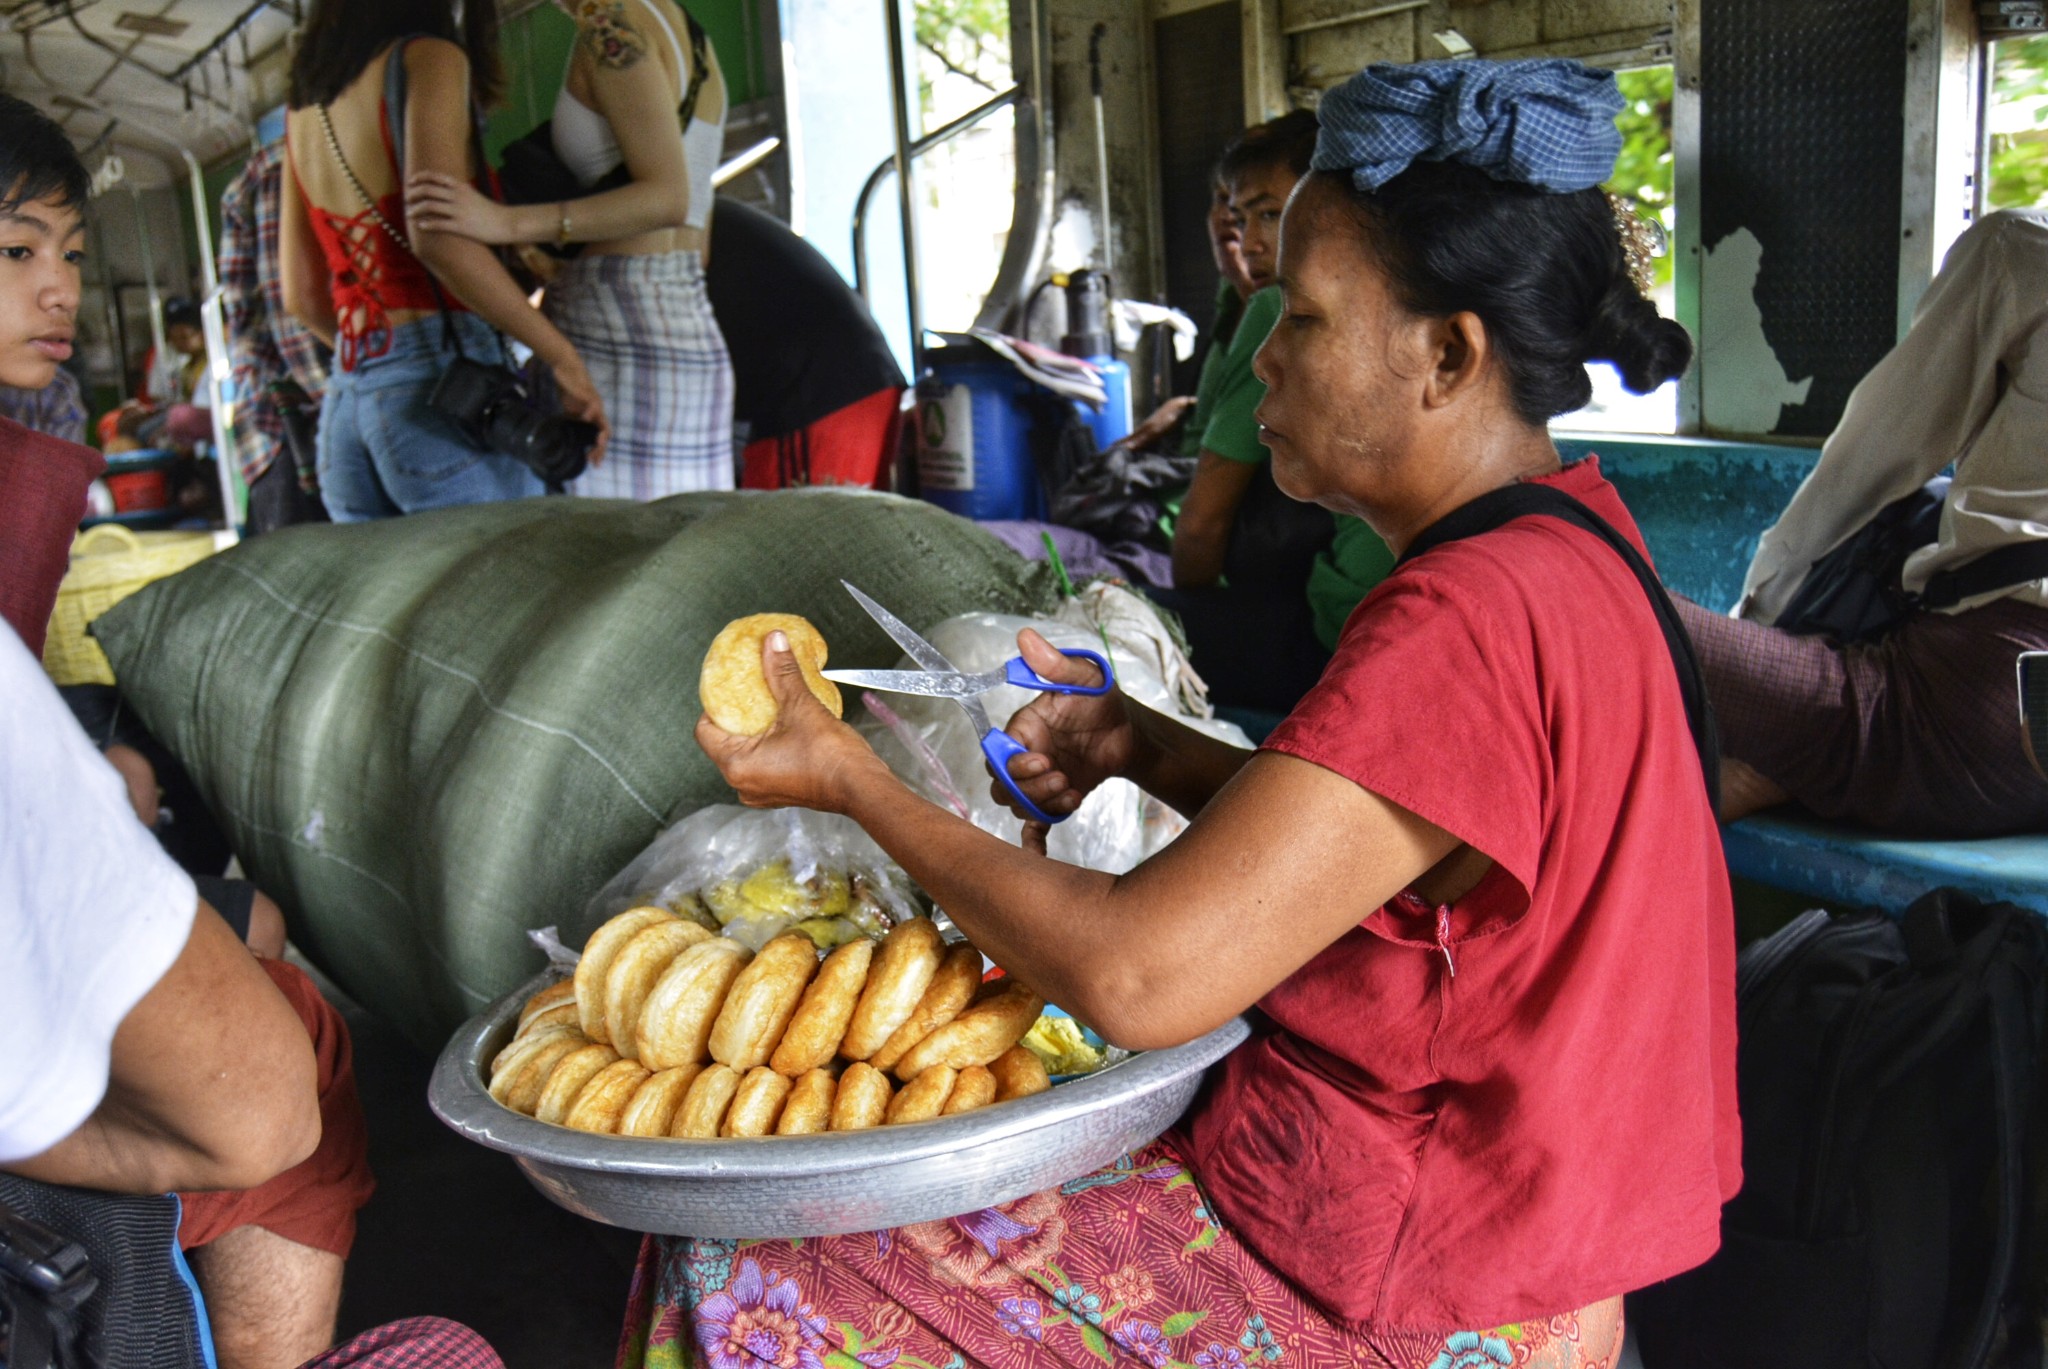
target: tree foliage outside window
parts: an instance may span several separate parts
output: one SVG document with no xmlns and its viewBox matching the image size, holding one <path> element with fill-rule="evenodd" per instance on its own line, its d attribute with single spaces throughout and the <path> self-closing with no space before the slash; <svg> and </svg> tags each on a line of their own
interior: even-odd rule
<svg viewBox="0 0 2048 1369">
<path fill-rule="evenodd" d="M 1985 168 L 1987 208 L 2019 208 L 2048 204 L 2048 36 L 2003 40 L 1994 46 L 1988 120 L 1990 128 L 1989 165 Z"/>
<path fill-rule="evenodd" d="M 1673 69 L 1669 65 L 1616 73 L 1626 104 L 1616 120 L 1624 140 L 1613 175 L 1605 188 L 1633 202 L 1638 213 L 1661 224 L 1669 242 L 1674 231 L 1674 165 L 1671 132 Z M 1668 251 L 1654 262 L 1656 285 L 1668 288 L 1672 278 L 1672 257 Z"/>
<path fill-rule="evenodd" d="M 963 78 L 991 94 L 1011 84 L 1009 37 L 1009 0 L 914 0 L 914 39 L 931 64 L 921 63 L 920 96 L 925 113 L 932 113 L 934 76 L 928 65 L 937 65 L 937 74 Z"/>
</svg>

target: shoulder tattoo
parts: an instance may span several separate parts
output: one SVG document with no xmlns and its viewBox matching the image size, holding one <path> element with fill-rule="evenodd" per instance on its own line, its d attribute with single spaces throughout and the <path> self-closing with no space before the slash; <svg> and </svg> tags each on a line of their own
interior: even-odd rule
<svg viewBox="0 0 2048 1369">
<path fill-rule="evenodd" d="M 581 41 L 600 66 L 616 70 L 631 67 L 647 54 L 647 41 L 629 20 L 623 0 L 580 0 L 575 10 Z"/>
</svg>

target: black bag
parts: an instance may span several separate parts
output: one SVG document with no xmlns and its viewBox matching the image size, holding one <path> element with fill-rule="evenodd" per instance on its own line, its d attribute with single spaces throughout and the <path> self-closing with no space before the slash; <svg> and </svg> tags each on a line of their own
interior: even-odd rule
<svg viewBox="0 0 2048 1369">
<path fill-rule="evenodd" d="M 9 1369 L 118 1369 L 141 1364 L 156 1369 L 206 1369 L 214 1360 L 199 1295 L 177 1244 L 180 1204 L 174 1196 L 129 1196 L 51 1185 L 0 1172 L 0 1364 Z"/>
<path fill-rule="evenodd" d="M 1620 532 L 1577 499 L 1550 485 L 1519 481 L 1483 494 L 1452 511 L 1418 534 L 1398 560 L 1397 567 L 1444 543 L 1478 535 L 1530 514 L 1552 517 L 1597 534 L 1620 556 L 1640 584 L 1656 616 L 1678 678 L 1688 722 L 1700 760 L 1710 805 L 1719 811 L 1720 750 L 1718 728 L 1692 642 L 1669 595 L 1645 557 Z"/>
<path fill-rule="evenodd" d="M 2028 1136 L 2048 1003 L 2048 932 L 2037 915 L 2008 904 L 1986 905 L 1956 890 L 1936 890 L 1913 903 L 1898 922 L 1874 912 L 1837 916 L 1812 911 L 1744 951 L 1737 965 L 1739 1074 L 1745 1186 L 1723 1211 L 1721 1250 L 1706 1265 L 1630 1296 L 1629 1319 L 1652 1369 L 1763 1369 L 1880 1365 L 1888 1369 L 1962 1369 L 2038 1362 L 2038 1336 L 2018 1291 L 2027 1209 Z"/>
<path fill-rule="evenodd" d="M 1966 598 L 2048 577 L 2048 544 L 2027 541 L 1998 548 L 1957 567 L 1934 574 L 1920 593 L 1906 591 L 1901 581 L 1905 562 L 1913 553 L 1938 539 L 1940 516 L 1952 480 L 1938 475 L 1923 487 L 1885 507 L 1851 537 L 1813 564 L 1799 589 L 1773 625 L 1793 635 L 1820 635 L 1845 644 L 1880 639 L 1917 611 L 1950 609 Z"/>
</svg>

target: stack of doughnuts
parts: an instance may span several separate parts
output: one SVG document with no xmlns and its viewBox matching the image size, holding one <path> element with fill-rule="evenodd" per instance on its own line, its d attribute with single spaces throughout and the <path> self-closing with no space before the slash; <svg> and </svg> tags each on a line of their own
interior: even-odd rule
<svg viewBox="0 0 2048 1369">
<path fill-rule="evenodd" d="M 1043 999 L 1012 979 L 982 983 L 982 954 L 966 942 L 947 945 L 928 917 L 901 922 L 882 939 L 849 941 L 822 958 L 801 931 L 777 936 L 755 953 L 663 908 L 642 907 L 615 916 L 591 935 L 574 976 L 537 993 L 523 1008 L 514 1038 L 491 1062 L 489 1092 L 497 1102 L 540 1120 L 591 1132 L 643 1137 L 751 1137 L 851 1130 L 925 1120 L 1041 1092 L 1051 1085 L 1043 1062 L 1020 1041 L 1045 1008 Z"/>
</svg>

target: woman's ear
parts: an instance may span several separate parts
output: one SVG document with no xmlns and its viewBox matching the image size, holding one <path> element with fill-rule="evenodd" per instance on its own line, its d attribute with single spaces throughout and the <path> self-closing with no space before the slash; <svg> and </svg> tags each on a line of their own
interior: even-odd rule
<svg viewBox="0 0 2048 1369">
<path fill-rule="evenodd" d="M 1478 314 L 1466 311 L 1430 321 L 1431 365 L 1425 380 L 1424 401 L 1429 408 L 1443 407 L 1477 388 L 1482 382 L 1490 362 L 1490 341 Z"/>
</svg>

